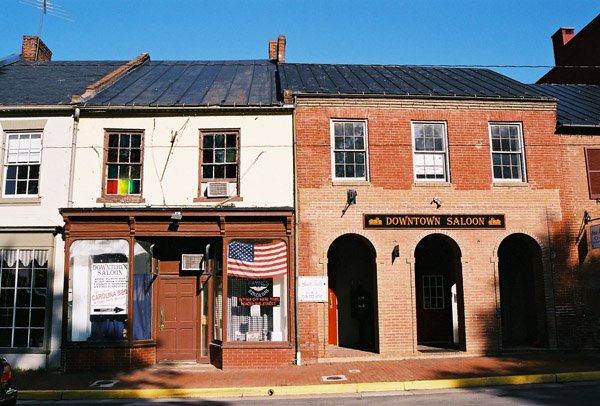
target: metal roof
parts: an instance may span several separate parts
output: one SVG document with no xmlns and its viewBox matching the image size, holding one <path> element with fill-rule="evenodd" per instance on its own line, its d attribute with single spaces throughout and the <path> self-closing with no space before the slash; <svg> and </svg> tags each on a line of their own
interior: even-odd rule
<svg viewBox="0 0 600 406">
<path fill-rule="evenodd" d="M 365 96 L 395 96 L 418 97 L 508 99 L 548 100 L 549 98 L 532 87 L 487 69 L 391 65 L 288 64 L 279 64 L 280 89 L 290 90 L 295 94 Z"/>
<path fill-rule="evenodd" d="M 88 86 L 94 83 L 127 61 L 69 61 L 37 62 L 20 61 L 0 67 L 0 106 L 31 106 L 54 105 L 71 105 L 71 96 L 83 94 Z"/>
<path fill-rule="evenodd" d="M 217 106 L 227 107 L 266 106 L 281 105 L 276 79 L 277 65 L 266 60 L 242 60 L 238 61 L 148 61 L 117 80 L 91 98 L 85 101 L 84 106 L 103 106 L 194 107 Z"/>
<path fill-rule="evenodd" d="M 557 123 L 563 126 L 600 127 L 600 85 L 559 84 L 539 84 L 534 86 L 540 91 L 550 96 L 558 99 L 557 112 Z"/>
</svg>

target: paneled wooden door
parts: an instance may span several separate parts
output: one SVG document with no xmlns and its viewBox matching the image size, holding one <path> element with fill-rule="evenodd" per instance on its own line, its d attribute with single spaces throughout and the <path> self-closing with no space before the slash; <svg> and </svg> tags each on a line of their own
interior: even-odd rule
<svg viewBox="0 0 600 406">
<path fill-rule="evenodd" d="M 197 278 L 168 273 L 179 268 L 178 260 L 176 264 L 162 261 L 159 264 L 159 271 L 157 295 L 157 318 L 156 322 L 157 330 L 157 361 L 169 361 L 208 362 L 208 356 L 201 349 L 207 338 L 200 336 L 206 334 L 206 329 L 202 328 L 202 324 L 206 317 L 203 311 L 203 296 L 207 292 L 198 292 Z"/>
</svg>

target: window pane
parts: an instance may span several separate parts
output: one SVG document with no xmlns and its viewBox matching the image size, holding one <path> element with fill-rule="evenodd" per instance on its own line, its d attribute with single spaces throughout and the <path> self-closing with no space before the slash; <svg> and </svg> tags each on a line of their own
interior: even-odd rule
<svg viewBox="0 0 600 406">
<path fill-rule="evenodd" d="M 358 136 L 362 137 L 364 134 L 364 124 L 362 123 L 354 123 L 354 136 Z"/>
<path fill-rule="evenodd" d="M 360 163 L 364 164 L 365 162 L 365 153 L 357 153 L 359 152 L 355 153 L 355 159 L 356 163 Z"/>
<path fill-rule="evenodd" d="M 225 146 L 225 136 L 222 134 L 216 134 L 215 137 L 215 148 L 224 148 Z"/>
<path fill-rule="evenodd" d="M 121 179 L 129 179 L 130 169 L 131 168 L 127 165 L 119 165 L 119 174 L 118 178 Z"/>
<path fill-rule="evenodd" d="M 25 181 L 18 181 L 16 185 L 16 193 L 19 194 L 26 194 L 27 190 L 27 182 Z"/>
<path fill-rule="evenodd" d="M 364 149 L 364 138 L 362 137 L 355 137 L 354 141 L 355 149 Z"/>
<path fill-rule="evenodd" d="M 0 309 L 0 327 L 7 327 L 12 328 L 13 324 L 13 314 L 14 310 L 12 309 Z M 12 301 L 9 306 L 13 306 Z"/>
<path fill-rule="evenodd" d="M 222 179 L 225 178 L 224 170 L 224 166 L 220 165 L 214 167 L 214 178 L 218 179 Z"/>
<path fill-rule="evenodd" d="M 38 193 L 38 181 L 30 181 L 28 185 L 27 194 L 33 195 Z"/>
<path fill-rule="evenodd" d="M 344 153 L 342 152 L 335 152 L 334 156 L 336 165 L 337 164 L 342 163 L 344 163 Z"/>
<path fill-rule="evenodd" d="M 355 170 L 354 166 L 350 165 L 347 165 L 345 168 L 345 176 L 351 178 L 351 177 L 355 177 Z"/>
<path fill-rule="evenodd" d="M 110 134 L 109 137 L 109 147 L 114 148 L 118 147 L 119 143 L 119 135 L 117 134 Z"/>
<path fill-rule="evenodd" d="M 0 292 L 0 307 L 13 307 L 14 305 L 14 289 L 1 289 Z"/>
<path fill-rule="evenodd" d="M 28 179 L 28 171 L 29 167 L 24 165 L 19 165 L 17 171 L 17 179 L 25 180 Z"/>
<path fill-rule="evenodd" d="M 224 163 L 225 161 L 225 151 L 221 149 L 222 150 L 215 150 L 215 163 Z"/>
<path fill-rule="evenodd" d="M 141 179 L 141 166 L 137 165 L 132 165 L 130 168 L 130 175 L 131 179 L 138 180 L 136 179 Z"/>
<path fill-rule="evenodd" d="M 226 162 L 237 162 L 237 150 L 235 149 L 227 149 L 226 152 Z"/>
<path fill-rule="evenodd" d="M 344 140 L 345 143 L 344 148 L 347 149 L 354 149 L 354 138 L 352 137 L 346 137 Z"/>
<path fill-rule="evenodd" d="M 353 123 L 344 123 L 344 134 L 345 136 L 349 136 L 353 135 Z"/>
<path fill-rule="evenodd" d="M 131 152 L 130 158 L 130 162 L 135 163 L 139 163 L 141 160 L 141 150 L 139 149 L 132 149 Z"/>
<path fill-rule="evenodd" d="M 342 165 L 335 165 L 335 176 L 340 178 L 345 176 L 344 166 Z"/>
<path fill-rule="evenodd" d="M 134 148 L 140 148 L 141 146 L 141 138 L 142 138 L 141 134 L 132 134 L 131 137 L 131 147 Z"/>
<path fill-rule="evenodd" d="M 30 165 L 29 169 L 29 179 L 35 179 L 35 180 L 39 179 L 39 165 Z"/>
<path fill-rule="evenodd" d="M 17 297 L 16 306 L 19 307 L 29 307 L 31 304 L 31 290 L 29 289 L 17 289 Z"/>
<path fill-rule="evenodd" d="M 237 165 L 226 165 L 226 178 L 232 179 L 237 177 Z"/>
<path fill-rule="evenodd" d="M 119 162 L 124 163 L 128 163 L 129 161 L 129 149 L 120 149 L 119 152 Z"/>
<path fill-rule="evenodd" d="M 134 194 L 140 194 L 141 190 L 141 187 L 140 189 L 141 184 L 139 180 L 131 180 L 130 183 L 129 193 Z"/>
<path fill-rule="evenodd" d="M 363 165 L 356 165 L 356 177 L 364 177 L 365 175 L 365 166 Z"/>
<path fill-rule="evenodd" d="M 236 148 L 237 142 L 236 143 L 237 135 L 238 134 L 227 134 L 226 138 L 227 148 Z"/>
<path fill-rule="evenodd" d="M 107 161 L 112 163 L 118 161 L 118 149 L 109 148 L 108 153 Z"/>
<path fill-rule="evenodd" d="M 130 135 L 128 134 L 121 134 L 120 137 L 120 142 L 119 146 L 122 148 L 128 148 L 130 145 Z"/>
<path fill-rule="evenodd" d="M 213 178 L 213 168 L 215 168 L 211 165 L 203 165 L 202 168 L 202 177 L 205 179 L 209 179 Z"/>
<path fill-rule="evenodd" d="M 207 148 L 210 149 L 214 147 L 214 135 L 204 135 L 203 138 L 203 148 Z"/>
<path fill-rule="evenodd" d="M 211 149 L 204 149 L 202 153 L 202 162 L 205 163 L 213 163 L 213 150 Z"/>
<path fill-rule="evenodd" d="M 344 133 L 343 128 L 343 124 L 338 122 L 339 123 L 334 123 L 334 135 L 337 136 L 343 136 Z"/>
<path fill-rule="evenodd" d="M 7 179 L 11 179 L 12 180 L 16 179 L 17 171 L 17 167 L 15 166 L 8 166 L 7 168 L 6 177 Z"/>
<path fill-rule="evenodd" d="M 107 173 L 108 179 L 117 179 L 118 177 L 118 165 L 108 165 L 108 168 Z"/>
<path fill-rule="evenodd" d="M 354 153 L 352 152 L 348 152 L 344 153 L 344 161 L 347 165 L 348 164 L 354 163 Z"/>
</svg>

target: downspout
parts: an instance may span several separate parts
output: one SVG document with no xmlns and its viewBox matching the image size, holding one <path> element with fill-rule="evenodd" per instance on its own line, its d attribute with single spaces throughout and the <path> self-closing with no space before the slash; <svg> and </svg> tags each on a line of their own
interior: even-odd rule
<svg viewBox="0 0 600 406">
<path fill-rule="evenodd" d="M 74 175 L 75 163 L 76 147 L 76 143 L 78 128 L 78 124 L 80 115 L 80 111 L 79 107 L 76 107 L 73 114 L 73 129 L 71 150 L 70 165 L 70 171 L 68 191 L 68 198 L 67 207 L 69 208 L 73 207 L 73 197 Z"/>
<path fill-rule="evenodd" d="M 294 97 L 292 117 L 293 145 L 293 168 L 294 190 L 294 259 L 295 281 L 294 304 L 295 339 L 296 363 L 297 367 L 301 365 L 301 357 L 299 339 L 299 324 L 298 319 L 299 313 L 298 290 L 298 248 L 299 244 L 298 239 L 298 189 L 297 174 L 298 176 L 297 163 L 297 145 L 296 122 L 296 95 Z"/>
</svg>

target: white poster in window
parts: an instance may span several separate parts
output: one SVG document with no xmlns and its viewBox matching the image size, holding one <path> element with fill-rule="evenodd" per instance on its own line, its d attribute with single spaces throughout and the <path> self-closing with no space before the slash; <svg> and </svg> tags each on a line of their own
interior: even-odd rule
<svg viewBox="0 0 600 406">
<path fill-rule="evenodd" d="M 322 303 L 327 302 L 328 286 L 328 278 L 325 276 L 314 277 L 302 276 L 298 278 L 298 302 L 311 302 Z"/>
<path fill-rule="evenodd" d="M 129 271 L 127 263 L 96 263 L 91 265 L 91 279 L 90 284 L 91 290 L 90 294 L 91 306 L 91 315 L 123 315 L 127 314 L 128 282 Z"/>
<path fill-rule="evenodd" d="M 600 248 L 600 224 L 596 225 L 590 226 L 591 241 L 591 248 L 594 249 Z"/>
</svg>

